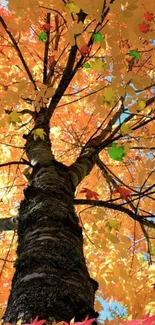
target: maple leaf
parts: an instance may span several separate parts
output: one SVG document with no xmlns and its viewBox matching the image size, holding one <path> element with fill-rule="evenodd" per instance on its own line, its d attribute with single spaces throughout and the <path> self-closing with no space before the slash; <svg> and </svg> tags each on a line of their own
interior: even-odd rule
<svg viewBox="0 0 155 325">
<path fill-rule="evenodd" d="M 143 110 L 146 106 L 146 100 L 139 100 L 137 104 L 138 105 L 138 109 L 136 110 L 140 111 Z"/>
<path fill-rule="evenodd" d="M 55 56 L 53 55 L 54 56 L 50 56 L 48 57 L 48 61 L 51 65 L 55 60 Z"/>
<path fill-rule="evenodd" d="M 90 68 L 90 64 L 89 63 L 85 63 L 84 66 L 86 69 Z"/>
<path fill-rule="evenodd" d="M 46 134 L 42 128 L 38 128 L 32 131 L 32 132 L 34 139 L 34 140 L 38 140 L 37 139 L 39 136 L 43 141 L 44 139 L 44 135 Z"/>
<path fill-rule="evenodd" d="M 90 319 L 88 321 L 88 316 L 85 318 L 86 319 L 81 322 L 77 322 L 68 324 L 67 322 L 64 322 L 63 325 L 91 325 L 95 319 L 96 318 Z"/>
<path fill-rule="evenodd" d="M 97 201 L 98 199 L 99 194 L 97 194 L 97 193 L 86 188 L 82 188 L 84 189 L 79 192 L 80 193 L 86 193 L 86 197 L 87 199 L 91 199 L 93 196 Z"/>
<path fill-rule="evenodd" d="M 38 315 L 32 322 L 27 324 L 22 324 L 25 325 L 41 325 L 45 323 L 46 321 L 47 320 L 42 320 L 38 321 Z"/>
<path fill-rule="evenodd" d="M 124 151 L 124 147 L 123 145 L 118 147 L 116 147 L 117 143 L 112 143 L 112 148 L 108 149 L 108 152 L 111 159 L 119 161 L 122 161 L 123 159 L 126 155 L 126 153 Z"/>
<path fill-rule="evenodd" d="M 104 37 L 101 33 L 97 32 L 99 33 L 94 33 L 92 37 L 93 37 L 94 43 L 98 42 L 102 42 L 104 38 Z"/>
<path fill-rule="evenodd" d="M 141 157 L 137 156 L 136 155 L 135 160 L 141 161 L 142 160 Z"/>
<path fill-rule="evenodd" d="M 142 33 L 147 33 L 150 29 L 150 25 L 145 23 L 146 22 L 141 22 L 143 23 L 139 24 L 139 28 Z"/>
<path fill-rule="evenodd" d="M 45 32 L 41 32 L 38 36 L 39 40 L 43 42 L 46 42 L 47 40 L 47 34 Z"/>
<path fill-rule="evenodd" d="M 137 60 L 139 60 L 139 57 L 140 59 L 142 55 L 135 50 L 131 50 L 129 53 L 129 55 L 133 57 Z"/>
<path fill-rule="evenodd" d="M 9 116 L 9 122 L 13 124 L 15 127 L 16 123 L 17 122 L 21 122 L 21 120 L 19 116 L 19 113 L 16 111 L 12 111 Z"/>
<path fill-rule="evenodd" d="M 79 8 L 72 2 L 68 2 L 70 3 L 66 4 L 66 6 L 68 9 L 70 13 L 77 14 L 79 12 Z"/>
<path fill-rule="evenodd" d="M 50 30 L 50 24 L 48 23 L 44 24 L 41 26 L 41 29 L 45 32 L 51 31 Z"/>
<path fill-rule="evenodd" d="M 114 189 L 113 194 L 115 194 L 119 193 L 122 199 L 126 200 L 128 196 L 131 200 L 131 191 L 129 189 L 125 189 L 125 188 L 119 186 L 115 186 L 115 191 Z"/>
<path fill-rule="evenodd" d="M 80 50 L 81 54 L 84 56 L 88 55 L 90 50 L 88 46 L 86 44 L 82 46 Z"/>
<path fill-rule="evenodd" d="M 146 318 L 141 319 L 129 320 L 123 321 L 122 319 L 118 319 L 119 322 L 124 325 L 141 325 L 139 324 L 148 325 L 154 325 L 153 321 L 155 320 L 155 315 L 154 315 L 150 317 L 148 316 L 150 316 L 150 312 L 148 312 L 145 317 Z"/>
<path fill-rule="evenodd" d="M 145 13 L 144 14 L 144 18 L 148 21 L 152 21 L 153 19 L 153 15 L 154 17 L 153 13 L 147 12 Z"/>
<path fill-rule="evenodd" d="M 122 135 L 124 136 L 130 134 L 131 130 L 127 124 L 125 123 L 123 123 L 120 129 Z"/>
<path fill-rule="evenodd" d="M 109 87 L 105 89 L 103 93 L 105 101 L 107 102 L 111 102 L 113 100 L 115 92 L 113 91 L 112 87 Z"/>
<path fill-rule="evenodd" d="M 91 69 L 95 70 L 96 71 L 102 71 L 104 67 L 104 63 L 100 58 L 96 58 L 95 61 L 91 61 L 90 64 Z"/>
</svg>

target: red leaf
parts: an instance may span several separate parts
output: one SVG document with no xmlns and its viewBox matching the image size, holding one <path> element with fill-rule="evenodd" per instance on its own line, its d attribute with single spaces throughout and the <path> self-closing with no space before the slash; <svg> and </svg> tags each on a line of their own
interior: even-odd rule
<svg viewBox="0 0 155 325">
<path fill-rule="evenodd" d="M 153 19 L 153 13 L 147 12 L 145 13 L 144 14 L 144 18 L 148 21 L 152 21 Z"/>
<path fill-rule="evenodd" d="M 90 50 L 88 46 L 86 44 L 82 46 L 80 50 L 81 54 L 84 56 L 88 55 Z"/>
<path fill-rule="evenodd" d="M 45 32 L 51 31 L 50 30 L 50 24 L 48 23 L 44 24 L 41 26 L 41 29 Z"/>
<path fill-rule="evenodd" d="M 128 320 L 124 321 L 122 319 L 118 319 L 119 322 L 124 325 L 141 325 L 139 324 L 146 325 L 154 325 L 153 321 L 155 320 L 155 315 L 154 315 L 150 317 L 148 316 L 150 316 L 150 312 L 149 311 L 143 319 Z"/>
<path fill-rule="evenodd" d="M 99 194 L 86 188 L 82 188 L 84 189 L 79 192 L 82 193 L 86 193 L 86 197 L 87 199 L 91 199 L 93 196 L 97 201 L 98 199 Z"/>
<path fill-rule="evenodd" d="M 55 56 L 53 55 L 54 56 L 50 56 L 48 57 L 48 61 L 51 65 L 55 60 Z"/>
<path fill-rule="evenodd" d="M 135 160 L 141 161 L 143 159 L 141 157 L 137 156 L 136 155 Z"/>
<path fill-rule="evenodd" d="M 131 198 L 131 191 L 122 187 L 118 186 L 115 186 L 115 191 L 114 189 L 113 194 L 115 194 L 119 193 L 121 198 L 125 200 L 128 198 L 126 197 Z"/>
<path fill-rule="evenodd" d="M 139 24 L 139 28 L 142 33 L 147 33 L 150 29 L 150 25 L 145 23 L 144 21 L 143 23 Z"/>
</svg>

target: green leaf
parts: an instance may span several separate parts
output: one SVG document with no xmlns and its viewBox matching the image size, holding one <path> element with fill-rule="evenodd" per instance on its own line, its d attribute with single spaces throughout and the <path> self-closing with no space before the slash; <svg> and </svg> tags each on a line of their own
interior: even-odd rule
<svg viewBox="0 0 155 325">
<path fill-rule="evenodd" d="M 140 59 L 142 55 L 138 52 L 135 50 L 131 50 L 129 53 L 129 55 L 133 57 L 137 60 L 139 60 L 139 57 Z"/>
<path fill-rule="evenodd" d="M 90 68 L 90 64 L 89 63 L 85 63 L 84 66 L 86 69 Z"/>
<path fill-rule="evenodd" d="M 39 40 L 43 42 L 46 42 L 47 40 L 47 34 L 45 32 L 41 32 L 38 36 Z"/>
<path fill-rule="evenodd" d="M 94 43 L 101 42 L 103 41 L 104 37 L 101 33 L 97 32 L 99 33 L 94 33 L 92 37 L 93 37 L 93 39 Z"/>
<path fill-rule="evenodd" d="M 126 155 L 126 153 L 124 151 L 124 146 L 122 145 L 123 146 L 116 147 L 117 143 L 112 143 L 112 148 L 107 150 L 109 151 L 108 152 L 111 159 L 118 161 L 122 161 L 123 159 Z"/>
</svg>

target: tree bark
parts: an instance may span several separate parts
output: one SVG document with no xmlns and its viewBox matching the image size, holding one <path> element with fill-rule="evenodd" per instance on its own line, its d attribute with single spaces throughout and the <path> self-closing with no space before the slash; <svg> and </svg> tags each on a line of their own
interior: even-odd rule
<svg viewBox="0 0 155 325">
<path fill-rule="evenodd" d="M 24 191 L 24 200 L 20 203 L 18 226 L 18 238 L 17 259 L 15 263 L 15 272 L 12 283 L 12 287 L 6 311 L 3 317 L 3 323 L 9 322 L 15 324 L 22 316 L 22 321 L 29 323 L 38 315 L 40 319 L 44 319 L 51 322 L 55 319 L 58 322 L 64 320 L 68 323 L 74 316 L 76 321 L 82 321 L 87 315 L 91 318 L 98 317 L 98 313 L 95 312 L 94 307 L 95 292 L 98 288 L 98 283 L 90 277 L 86 264 L 83 252 L 83 241 L 82 230 L 78 218 L 75 213 L 73 202 L 75 188 L 72 183 L 68 167 L 58 162 L 45 159 L 45 164 L 36 163 L 32 173 L 32 182 Z"/>
</svg>

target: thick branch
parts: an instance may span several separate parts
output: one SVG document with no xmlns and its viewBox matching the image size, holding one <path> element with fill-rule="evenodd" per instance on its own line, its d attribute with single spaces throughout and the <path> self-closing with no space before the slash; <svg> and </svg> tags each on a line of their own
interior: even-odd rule
<svg viewBox="0 0 155 325">
<path fill-rule="evenodd" d="M 17 229 L 18 221 L 18 217 L 10 217 L 12 218 L 8 218 L 0 219 L 0 231 L 10 231 L 15 230 Z"/>
</svg>

